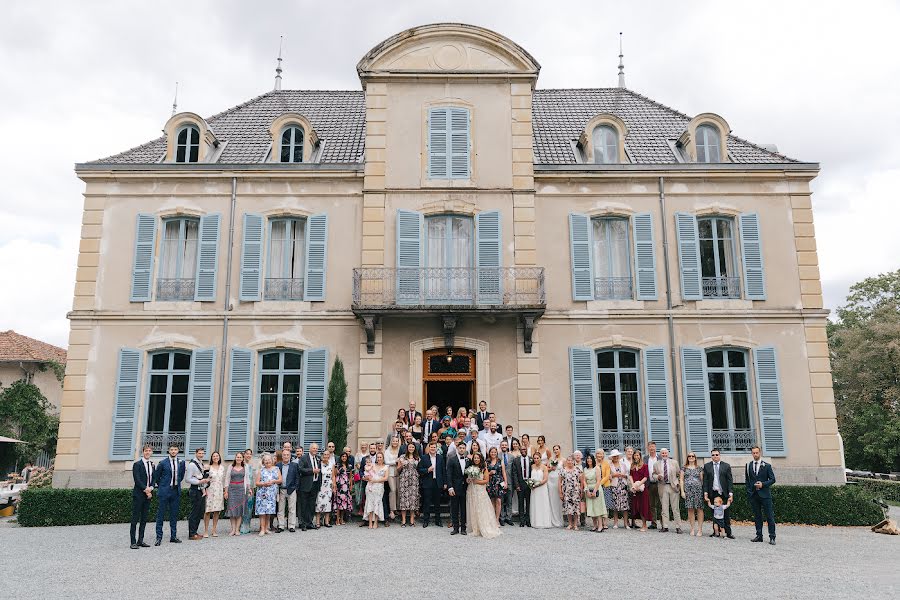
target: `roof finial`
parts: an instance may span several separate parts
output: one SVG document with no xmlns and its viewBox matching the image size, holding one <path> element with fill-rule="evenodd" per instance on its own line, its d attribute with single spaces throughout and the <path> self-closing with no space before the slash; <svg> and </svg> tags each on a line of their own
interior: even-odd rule
<svg viewBox="0 0 900 600">
<path fill-rule="evenodd" d="M 620 45 L 618 72 L 618 88 L 626 88 L 625 81 L 622 44 L 622 32 L 619 33 L 620 39 L 619 38 Z"/>
<path fill-rule="evenodd" d="M 172 107 L 172 116 L 174 116 L 177 112 L 178 84 L 179 86 L 179 84 L 176 80 L 175 87 L 175 92 Z"/>
<path fill-rule="evenodd" d="M 274 89 L 277 91 L 281 91 L 282 74 L 282 66 L 281 68 L 282 60 L 282 54 L 283 36 L 280 36 L 279 51 L 276 70 L 275 85 Z"/>
</svg>

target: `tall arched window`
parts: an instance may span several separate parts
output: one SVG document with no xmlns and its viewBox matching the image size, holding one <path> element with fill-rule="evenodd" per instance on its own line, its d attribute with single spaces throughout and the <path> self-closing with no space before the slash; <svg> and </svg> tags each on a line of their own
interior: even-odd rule
<svg viewBox="0 0 900 600">
<path fill-rule="evenodd" d="M 179 129 L 176 139 L 176 155 L 175 162 L 184 163 L 194 163 L 199 161 L 199 130 L 196 126 L 188 125 Z"/>
<path fill-rule="evenodd" d="M 623 448 L 627 446 L 639 447 L 643 445 L 639 400 L 638 352 L 632 350 L 622 349 L 610 349 L 597 352 L 597 368 L 601 429 L 601 448 Z"/>
<path fill-rule="evenodd" d="M 191 369 L 191 353 L 184 351 L 163 351 L 150 355 L 149 385 L 145 427 L 142 445 L 149 444 L 153 449 L 154 454 L 164 454 L 170 445 L 176 445 L 181 449 L 185 448 L 186 420 Z"/>
<path fill-rule="evenodd" d="M 285 441 L 289 441 L 294 445 L 299 444 L 300 428 L 300 414 L 302 353 L 294 351 L 274 351 L 261 353 L 259 412 L 257 444 L 257 452 L 274 451 L 280 448 Z"/>
<path fill-rule="evenodd" d="M 706 351 L 707 373 L 713 446 L 721 448 L 725 451 L 747 451 L 756 442 L 754 429 L 752 425 L 747 354 L 744 350 L 733 348 L 715 348 Z"/>
<path fill-rule="evenodd" d="M 711 125 L 706 124 L 696 127 L 696 141 L 697 163 L 717 163 L 721 162 L 720 149 L 720 138 L 718 129 Z"/>
<path fill-rule="evenodd" d="M 292 125 L 284 129 L 281 136 L 281 147 L 280 162 L 287 163 L 298 163 L 303 162 L 303 155 L 304 133 L 302 128 L 298 126 Z"/>
<path fill-rule="evenodd" d="M 612 164 L 620 162 L 618 154 L 618 133 L 614 128 L 608 125 L 600 125 L 595 127 L 592 133 L 592 140 L 594 164 Z"/>
<path fill-rule="evenodd" d="M 734 221 L 730 217 L 705 217 L 697 219 L 699 237 L 703 298 L 740 298 L 740 278 L 737 274 L 737 264 L 734 237 Z"/>
</svg>

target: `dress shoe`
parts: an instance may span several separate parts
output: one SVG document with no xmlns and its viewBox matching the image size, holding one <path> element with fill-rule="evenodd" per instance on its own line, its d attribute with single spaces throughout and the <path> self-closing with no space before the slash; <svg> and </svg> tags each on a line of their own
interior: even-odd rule
<svg viewBox="0 0 900 600">
<path fill-rule="evenodd" d="M 287 530 L 291 533 L 297 532 L 296 531 L 296 529 L 294 528 L 290 528 Z"/>
<path fill-rule="evenodd" d="M 202 535 L 198 534 L 192 535 L 189 539 L 193 541 L 198 541 L 204 539 Z"/>
<path fill-rule="evenodd" d="M 442 523 L 440 521 L 436 521 L 435 524 L 438 527 L 442 527 Z"/>
<path fill-rule="evenodd" d="M 775 544 L 776 546 L 775 538 L 770 538 L 769 540 L 769 544 L 774 546 Z"/>
<path fill-rule="evenodd" d="M 300 530 L 303 532 L 307 531 L 307 527 L 303 526 L 301 526 Z"/>
<path fill-rule="evenodd" d="M 150 546 L 150 545 L 142 541 L 140 541 L 139 543 L 138 541 L 138 546 L 142 548 L 149 548 Z"/>
<path fill-rule="evenodd" d="M 757 536 L 750 540 L 750 541 L 754 543 L 758 543 L 763 542 L 763 538 L 761 536 Z"/>
<path fill-rule="evenodd" d="M 275 528 L 271 531 L 274 533 L 280 533 L 284 531 L 283 529 L 279 528 Z"/>
<path fill-rule="evenodd" d="M 658 530 L 662 533 L 666 533 L 670 530 L 667 528 L 662 528 Z"/>
<path fill-rule="evenodd" d="M 519 526 L 521 527 L 525 527 L 525 523 L 524 522 L 520 522 Z"/>
<path fill-rule="evenodd" d="M 461 529 L 460 534 L 465 536 L 466 535 L 467 535 L 466 529 Z"/>
<path fill-rule="evenodd" d="M 327 523 L 323 525 L 325 528 L 331 528 L 332 526 L 331 524 L 327 524 Z M 387 522 L 386 521 L 385 526 L 388 526 Z"/>
<path fill-rule="evenodd" d="M 458 535 L 460 533 L 458 529 L 454 529 L 451 531 L 451 535 Z"/>
<path fill-rule="evenodd" d="M 314 530 L 318 530 L 320 527 L 316 525 L 311 525 L 307 527 L 309 528 L 307 529 Z"/>
<path fill-rule="evenodd" d="M 505 526 L 505 524 L 504 520 L 500 519 L 502 520 L 499 520 L 499 526 Z"/>
<path fill-rule="evenodd" d="M 130 546 L 130 549 L 139 549 L 140 547 L 138 544 L 134 543 L 133 542 Z"/>
<path fill-rule="evenodd" d="M 423 522 L 422 526 L 423 528 L 427 528 L 429 525 L 429 523 L 427 522 Z"/>
<path fill-rule="evenodd" d="M 654 522 L 649 525 L 648 529 L 657 529 L 656 523 Z"/>
<path fill-rule="evenodd" d="M 682 530 L 680 528 L 676 528 L 675 532 L 677 533 L 675 534 L 682 534 Z"/>
<path fill-rule="evenodd" d="M 725 536 L 729 539 L 735 539 L 735 536 L 732 534 L 728 534 Z"/>
<path fill-rule="evenodd" d="M 716 533 L 712 533 L 707 537 L 717 537 L 717 534 Z"/>
<path fill-rule="evenodd" d="M 157 538 L 154 545 L 156 546 L 160 546 L 162 542 L 162 538 Z"/>
<path fill-rule="evenodd" d="M 177 538 L 172 538 L 170 539 L 170 543 L 182 543 L 182 542 L 179 538 L 175 537 Z"/>
<path fill-rule="evenodd" d="M 390 526 L 390 522 L 387 520 L 385 520 L 383 524 L 385 528 Z M 324 524 L 324 527 L 330 528 L 331 526 L 332 525 Z"/>
<path fill-rule="evenodd" d="M 359 527 L 367 527 L 368 524 L 366 520 L 363 520 L 359 525 Z"/>
</svg>

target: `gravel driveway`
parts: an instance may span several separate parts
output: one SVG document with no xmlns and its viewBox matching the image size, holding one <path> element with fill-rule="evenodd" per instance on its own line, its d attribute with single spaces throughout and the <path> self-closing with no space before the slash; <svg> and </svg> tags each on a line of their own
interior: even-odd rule
<svg viewBox="0 0 900 600">
<path fill-rule="evenodd" d="M 0 563 L 4 575 L 0 598 L 166 598 L 189 595 L 200 598 L 314 598 L 318 600 L 403 598 L 602 598 L 617 588 L 616 597 L 653 598 L 767 597 L 772 598 L 897 598 L 900 591 L 900 536 L 876 535 L 863 528 L 779 527 L 777 546 L 750 543 L 752 527 L 736 526 L 736 541 L 611 529 L 603 534 L 504 527 L 501 538 L 494 540 L 449 535 L 447 528 L 391 528 L 369 531 L 353 525 L 294 534 L 227 536 L 228 523 L 220 523 L 219 538 L 137 550 L 128 549 L 128 524 L 28 529 L 10 525 L 0 526 Z M 187 523 L 179 523 L 180 537 L 187 539 Z M 647 584 L 638 591 L 628 590 L 643 578 Z M 618 584 L 608 580 L 611 572 L 622 577 Z M 714 574 L 724 569 L 729 573 L 724 579 Z M 235 573 L 237 563 L 243 566 L 242 575 Z M 653 564 L 663 564 L 654 574 Z M 148 525 L 150 544 L 154 534 Z"/>
</svg>

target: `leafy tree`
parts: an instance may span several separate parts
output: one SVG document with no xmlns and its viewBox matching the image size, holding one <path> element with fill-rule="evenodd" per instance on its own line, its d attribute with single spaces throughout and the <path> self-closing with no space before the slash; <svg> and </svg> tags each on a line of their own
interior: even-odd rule
<svg viewBox="0 0 900 600">
<path fill-rule="evenodd" d="M 848 467 L 883 472 L 900 470 L 900 309 L 900 270 L 865 279 L 852 286 L 846 304 L 837 309 L 839 320 L 829 327 L 829 335 L 838 423 L 844 443 L 846 460 Z"/>
<path fill-rule="evenodd" d="M 332 370 L 328 388 L 327 409 L 327 430 L 328 440 L 334 442 L 336 450 L 339 454 L 346 445 L 351 423 L 348 419 L 347 404 L 346 405 L 347 387 L 343 364 L 340 358 L 336 356 Z"/>
<path fill-rule="evenodd" d="M 16 438 L 26 442 L 17 444 L 3 444 L 0 450 L 0 464 L 8 464 L 33 460 L 42 449 L 51 454 L 55 452 L 59 423 L 58 417 L 51 413 L 52 406 L 37 386 L 20 379 L 0 392 L 0 435 Z"/>
</svg>

